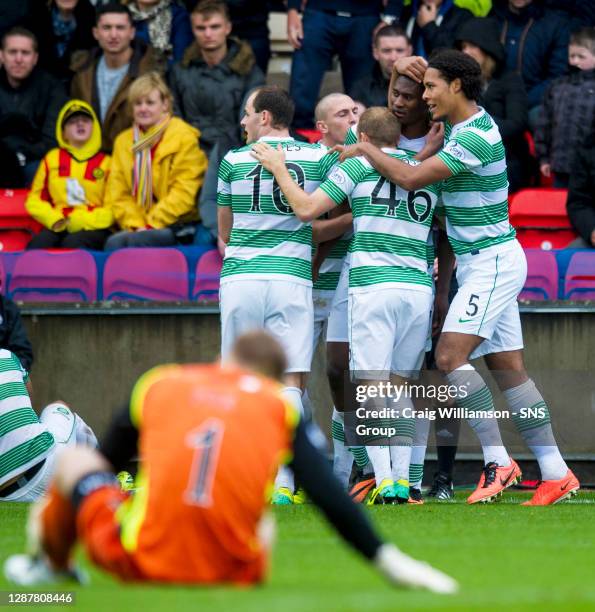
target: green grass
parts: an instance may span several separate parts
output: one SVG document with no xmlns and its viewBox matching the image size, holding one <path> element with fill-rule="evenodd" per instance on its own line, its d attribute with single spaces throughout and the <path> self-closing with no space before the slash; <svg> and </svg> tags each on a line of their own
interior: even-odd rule
<svg viewBox="0 0 595 612">
<path fill-rule="evenodd" d="M 595 582 L 592 577 L 595 564 L 595 493 L 581 493 L 574 501 L 547 508 L 528 508 L 517 505 L 528 495 L 512 491 L 499 502 L 488 506 L 465 506 L 463 496 L 452 503 L 427 503 L 423 506 L 377 507 L 368 511 L 377 528 L 406 552 L 432 563 L 456 577 L 461 582 L 461 593 L 455 596 L 441 596 L 390 588 L 369 566 L 345 546 L 311 506 L 277 508 L 278 538 L 270 580 L 265 586 L 253 589 L 225 588 L 185 588 L 141 585 L 124 586 L 83 562 L 92 575 L 92 585 L 77 590 L 76 609 L 88 612 L 208 610 L 239 612 L 307 612 L 316 611 L 365 612 L 399 610 L 540 610 L 595 610 Z M 0 561 L 23 548 L 26 505 L 0 503 Z M 0 576 L 0 591 L 11 587 Z"/>
</svg>

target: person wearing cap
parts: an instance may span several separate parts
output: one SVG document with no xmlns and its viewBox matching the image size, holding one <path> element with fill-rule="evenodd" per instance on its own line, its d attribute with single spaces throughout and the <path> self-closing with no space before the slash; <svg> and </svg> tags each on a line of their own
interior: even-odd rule
<svg viewBox="0 0 595 612">
<path fill-rule="evenodd" d="M 457 48 L 475 59 L 481 67 L 483 86 L 480 103 L 493 118 L 498 127 L 505 147 L 509 182 L 509 191 L 514 192 L 528 185 L 531 173 L 537 170 L 535 162 L 530 155 L 524 133 L 528 128 L 528 96 L 521 75 L 517 72 L 506 70 L 506 56 L 504 47 L 500 40 L 499 25 L 493 18 L 471 18 L 458 29 L 456 44 Z"/>
<path fill-rule="evenodd" d="M 56 126 L 56 136 L 59 146 L 49 151 L 39 165 L 25 206 L 30 215 L 44 226 L 40 233 L 33 237 L 27 248 L 82 248 L 102 250 L 114 221 L 111 208 L 104 206 L 104 195 L 107 177 L 110 169 L 110 157 L 101 152 L 101 128 L 95 112 L 90 105 L 77 99 L 68 101 L 61 109 Z"/>
</svg>

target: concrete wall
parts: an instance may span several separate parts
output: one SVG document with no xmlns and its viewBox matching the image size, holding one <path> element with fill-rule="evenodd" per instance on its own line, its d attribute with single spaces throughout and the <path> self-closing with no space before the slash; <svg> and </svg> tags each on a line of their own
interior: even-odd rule
<svg viewBox="0 0 595 612">
<path fill-rule="evenodd" d="M 169 307 L 165 310 L 152 305 L 128 307 L 124 305 L 110 307 L 78 305 L 63 309 L 36 307 L 23 309 L 25 323 L 35 350 L 35 362 L 32 373 L 35 406 L 39 408 L 54 399 L 63 399 L 82 415 L 97 432 L 102 433 L 113 411 L 126 400 L 133 384 L 139 375 L 157 363 L 207 361 L 216 358 L 219 347 L 219 318 L 215 308 Z M 595 454 L 595 313 L 587 310 L 574 312 L 523 313 L 527 365 L 542 387 L 554 419 L 557 434 L 566 451 L 576 455 Z M 321 424 L 328 432 L 328 414 L 331 404 L 324 377 L 323 352 L 319 347 L 309 390 L 317 407 Z M 515 444 L 515 435 L 505 423 L 504 428 L 506 441 Z M 472 443 L 473 437 L 464 432 L 463 444 Z"/>
</svg>

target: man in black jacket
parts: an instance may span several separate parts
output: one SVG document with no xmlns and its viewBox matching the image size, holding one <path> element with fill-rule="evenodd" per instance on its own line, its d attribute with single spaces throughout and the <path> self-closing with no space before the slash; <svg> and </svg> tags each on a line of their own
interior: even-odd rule
<svg viewBox="0 0 595 612">
<path fill-rule="evenodd" d="M 595 248 L 595 123 L 594 123 L 587 138 L 577 150 L 571 172 L 568 191 L 567 208 L 568 215 L 573 226 L 580 236 L 570 246 L 574 247 Z"/>
<path fill-rule="evenodd" d="M 472 12 L 454 5 L 454 0 L 413 0 L 411 4 L 403 10 L 400 21 L 412 42 L 413 48 L 413 54 L 428 57 L 436 50 L 442 48 L 451 48 L 455 41 L 456 33 L 461 25 L 473 16 Z"/>
<path fill-rule="evenodd" d="M 570 31 L 568 17 L 563 13 L 545 8 L 542 0 L 496 0 L 491 14 L 497 19 L 501 27 L 501 36 L 506 52 L 506 66 L 509 70 L 521 73 L 527 91 L 530 111 L 540 105 L 545 90 L 552 80 L 566 73 L 567 67 L 567 51 Z"/>
<path fill-rule="evenodd" d="M 55 146 L 55 126 L 59 111 L 66 100 L 66 93 L 58 81 L 37 67 L 38 55 L 37 38 L 29 31 L 18 26 L 7 32 L 2 39 L 0 78 L 0 187 L 22 188 L 30 184 L 40 161 L 48 150 Z"/>
<path fill-rule="evenodd" d="M 351 96 L 355 100 L 362 103 L 367 107 L 387 105 L 387 93 L 394 64 L 399 58 L 410 56 L 412 52 L 411 42 L 402 29 L 394 26 L 384 26 L 374 35 L 373 56 L 376 61 L 371 72 L 357 81 L 353 87 Z"/>
<path fill-rule="evenodd" d="M 499 39 L 499 27 L 495 20 L 487 18 L 473 18 L 465 23 L 458 31 L 456 44 L 458 48 L 475 59 L 480 65 L 482 71 L 483 89 L 479 102 L 494 119 L 500 131 L 505 147 L 510 191 L 514 192 L 527 185 L 532 172 L 531 167 L 536 172 L 535 163 L 530 156 L 524 133 L 528 128 L 528 105 L 527 94 L 521 76 L 515 72 L 507 71 L 505 67 L 505 50 Z"/>
</svg>

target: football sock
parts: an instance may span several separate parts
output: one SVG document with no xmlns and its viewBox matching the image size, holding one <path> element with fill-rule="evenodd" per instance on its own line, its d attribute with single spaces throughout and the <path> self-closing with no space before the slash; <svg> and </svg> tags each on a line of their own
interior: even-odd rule
<svg viewBox="0 0 595 612">
<path fill-rule="evenodd" d="M 371 465 L 365 446 L 353 446 L 348 449 L 353 455 L 357 467 L 363 470 Z"/>
<path fill-rule="evenodd" d="M 40 538 L 42 547 L 54 569 L 59 571 L 68 569 L 71 553 L 76 541 L 76 514 L 72 503 L 60 493 L 53 483 L 43 499 L 35 503 L 40 505 L 31 507 L 32 516 L 30 520 L 39 520 L 41 529 Z M 38 517 L 34 519 L 34 514 L 41 506 L 41 511 Z"/>
<path fill-rule="evenodd" d="M 275 489 L 283 488 L 288 488 L 293 494 L 294 490 L 295 484 L 293 471 L 286 466 L 280 466 L 275 481 Z M 302 393 L 300 389 L 296 387 L 285 387 L 282 392 L 283 395 L 288 402 L 295 406 L 302 416 L 304 412 L 302 402 Z"/>
<path fill-rule="evenodd" d="M 353 455 L 345 445 L 344 422 L 344 415 L 333 407 L 331 432 L 333 441 L 333 471 L 343 487 L 347 489 L 354 459 Z"/>
<path fill-rule="evenodd" d="M 410 417 L 399 416 L 394 422 L 396 432 L 390 441 L 391 470 L 393 480 L 409 480 L 409 471 L 413 438 L 415 431 L 415 420 Z M 414 408 L 411 398 L 402 394 L 394 404 L 394 407 L 401 416 L 405 410 L 411 413 Z"/>
<path fill-rule="evenodd" d="M 437 419 L 435 425 L 436 446 L 437 456 L 437 466 L 438 470 L 452 479 L 454 469 L 454 465 L 457 451 L 461 420 L 457 418 L 445 418 L 443 419 Z"/>
<path fill-rule="evenodd" d="M 492 416 L 494 409 L 492 394 L 480 375 L 471 364 L 464 364 L 446 376 L 450 384 L 454 385 L 460 390 L 456 400 L 457 407 L 466 409 L 469 424 L 478 437 L 482 448 L 485 464 L 492 462 L 504 467 L 510 465 L 510 457 L 502 442 L 497 420 Z M 474 415 L 480 412 L 485 414 L 475 416 Z"/>
<path fill-rule="evenodd" d="M 366 445 L 366 450 L 372 464 L 374 471 L 376 483 L 377 487 L 385 479 L 392 479 L 390 446 L 370 446 Z"/>
<path fill-rule="evenodd" d="M 539 464 L 542 480 L 557 480 L 562 478 L 566 475 L 568 468 L 559 450 L 554 437 L 548 408 L 542 396 L 531 379 L 516 387 L 504 391 L 503 393 L 511 410 L 513 421 L 528 446 L 535 456 Z"/>
<path fill-rule="evenodd" d="M 415 488 L 420 489 L 422 484 L 424 463 L 430 424 L 429 419 L 423 418 L 417 418 L 415 421 L 415 433 L 411 450 L 411 455 L 409 469 L 409 480 L 410 486 Z"/>
</svg>

